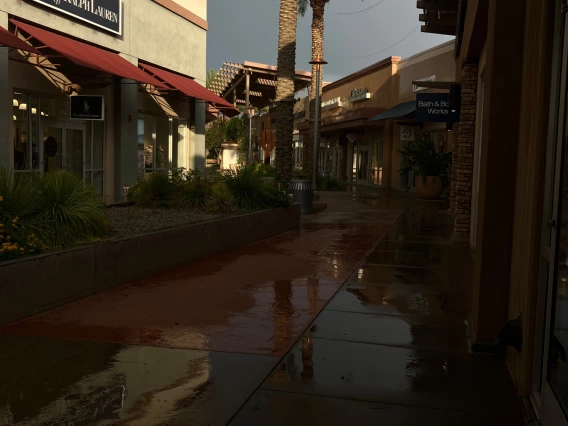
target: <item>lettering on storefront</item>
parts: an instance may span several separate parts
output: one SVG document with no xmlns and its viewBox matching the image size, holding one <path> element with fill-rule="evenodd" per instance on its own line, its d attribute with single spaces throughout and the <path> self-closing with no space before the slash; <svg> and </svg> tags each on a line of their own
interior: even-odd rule
<svg viewBox="0 0 568 426">
<path fill-rule="evenodd" d="M 122 31 L 122 4 L 121 0 L 31 0 L 33 1 L 84 21 L 110 32 L 121 35 Z"/>
<path fill-rule="evenodd" d="M 296 112 L 294 115 L 294 120 L 301 119 L 301 118 L 305 118 L 306 112 L 304 111 L 299 111 L 301 112 Z"/>
<path fill-rule="evenodd" d="M 101 96 L 87 96 L 77 95 L 70 98 L 70 118 L 78 120 L 93 120 L 100 121 L 104 120 L 104 98 Z"/>
<path fill-rule="evenodd" d="M 341 107 L 342 105 L 341 98 L 339 97 L 332 99 L 321 103 L 321 108 L 324 109 L 328 109 L 332 108 Z"/>
<path fill-rule="evenodd" d="M 361 89 L 362 88 L 358 88 L 351 91 L 349 99 L 350 102 L 353 103 L 368 99 L 371 97 L 369 92 L 367 88 Z"/>
<path fill-rule="evenodd" d="M 449 95 L 448 93 L 441 94 L 416 94 L 416 122 L 445 122 L 454 123 L 460 121 L 460 117 L 459 110 L 455 111 L 450 111 Z"/>
<path fill-rule="evenodd" d="M 414 81 L 429 82 L 435 82 L 436 80 L 436 76 L 434 75 L 432 76 L 431 76 L 417 80 Z M 426 87 L 422 87 L 415 84 L 413 84 L 413 92 L 415 92 L 422 91 L 427 89 Z"/>
</svg>

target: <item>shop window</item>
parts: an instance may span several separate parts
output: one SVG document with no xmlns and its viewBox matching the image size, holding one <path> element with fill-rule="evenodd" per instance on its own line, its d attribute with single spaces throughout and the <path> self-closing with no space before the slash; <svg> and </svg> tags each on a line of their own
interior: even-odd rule
<svg viewBox="0 0 568 426">
<path fill-rule="evenodd" d="M 101 196 L 104 196 L 104 152 L 105 138 L 104 139 L 105 130 L 104 121 L 86 121 L 86 151 L 85 155 L 86 165 L 86 175 L 85 177 L 86 183 L 91 184 Z"/>
<path fill-rule="evenodd" d="M 158 172 L 167 172 L 173 169 L 187 169 L 188 151 L 189 138 L 188 140 L 187 121 L 184 119 L 176 119 L 164 117 L 156 117 L 145 114 L 139 114 L 137 125 L 138 133 L 137 141 L 138 145 L 138 179 L 148 178 L 151 173 Z"/>
<path fill-rule="evenodd" d="M 13 100 L 13 118 L 12 116 L 14 131 L 13 148 L 14 152 L 13 159 L 13 167 L 15 171 L 38 170 L 40 161 L 39 154 L 39 121 L 38 117 L 41 113 L 37 96 L 32 96 L 14 91 Z"/>
</svg>

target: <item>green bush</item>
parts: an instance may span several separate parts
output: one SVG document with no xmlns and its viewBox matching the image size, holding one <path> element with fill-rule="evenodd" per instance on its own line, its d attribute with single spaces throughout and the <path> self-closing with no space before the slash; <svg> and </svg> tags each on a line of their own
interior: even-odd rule
<svg viewBox="0 0 568 426">
<path fill-rule="evenodd" d="M 217 182 L 212 186 L 211 193 L 207 196 L 206 209 L 209 212 L 215 214 L 231 214 L 238 211 L 234 198 L 226 184 L 223 182 Z"/>
<path fill-rule="evenodd" d="M 179 207 L 188 207 L 197 208 L 204 207 L 211 192 L 211 183 L 203 178 L 192 181 L 187 181 L 179 186 L 178 191 L 180 198 Z"/>
<path fill-rule="evenodd" d="M 18 217 L 24 219 L 32 217 L 37 213 L 38 207 L 40 183 L 41 178 L 39 174 L 32 172 L 28 172 L 14 173 L 0 166 L 0 195 L 3 199 L 0 207 L 0 211 L 6 215 L 12 217 Z"/>
<path fill-rule="evenodd" d="M 173 204 L 176 190 L 176 184 L 170 180 L 168 175 L 160 173 L 153 173 L 149 180 L 142 180 L 129 190 L 128 195 L 128 200 L 135 202 L 137 206 L 156 208 L 169 208 Z"/>
<path fill-rule="evenodd" d="M 31 224 L 40 239 L 53 248 L 65 247 L 103 237 L 106 229 L 106 216 L 101 207 L 101 198 L 92 186 L 84 184 L 80 178 L 71 173 L 61 171 L 45 174 L 40 181 L 40 194 L 37 213 Z"/>
</svg>

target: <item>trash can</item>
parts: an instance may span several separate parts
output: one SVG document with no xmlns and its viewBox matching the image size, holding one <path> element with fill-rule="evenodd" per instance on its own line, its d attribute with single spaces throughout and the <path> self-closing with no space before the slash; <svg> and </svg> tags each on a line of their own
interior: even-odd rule
<svg viewBox="0 0 568 426">
<path fill-rule="evenodd" d="M 292 195 L 294 203 L 300 203 L 301 207 L 301 215 L 312 213 L 312 208 L 314 192 L 314 186 L 311 180 L 292 180 L 289 185 L 288 193 Z"/>
</svg>

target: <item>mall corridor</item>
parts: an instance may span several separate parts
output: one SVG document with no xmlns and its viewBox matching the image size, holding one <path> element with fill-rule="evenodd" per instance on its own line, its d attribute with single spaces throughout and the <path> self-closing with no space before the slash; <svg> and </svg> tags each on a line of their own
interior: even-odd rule
<svg viewBox="0 0 568 426">
<path fill-rule="evenodd" d="M 451 243 L 453 216 L 447 213 L 445 203 L 417 201 L 409 195 L 385 191 L 366 194 L 334 193 L 322 195 L 329 209 L 303 218 L 301 229 L 158 274 L 136 282 L 0 328 L 0 425 L 96 424 L 100 425 L 342 425 L 355 422 L 359 425 L 522 425 L 522 413 L 503 358 L 469 353 L 465 321 L 471 305 L 471 264 L 468 248 Z"/>
</svg>

